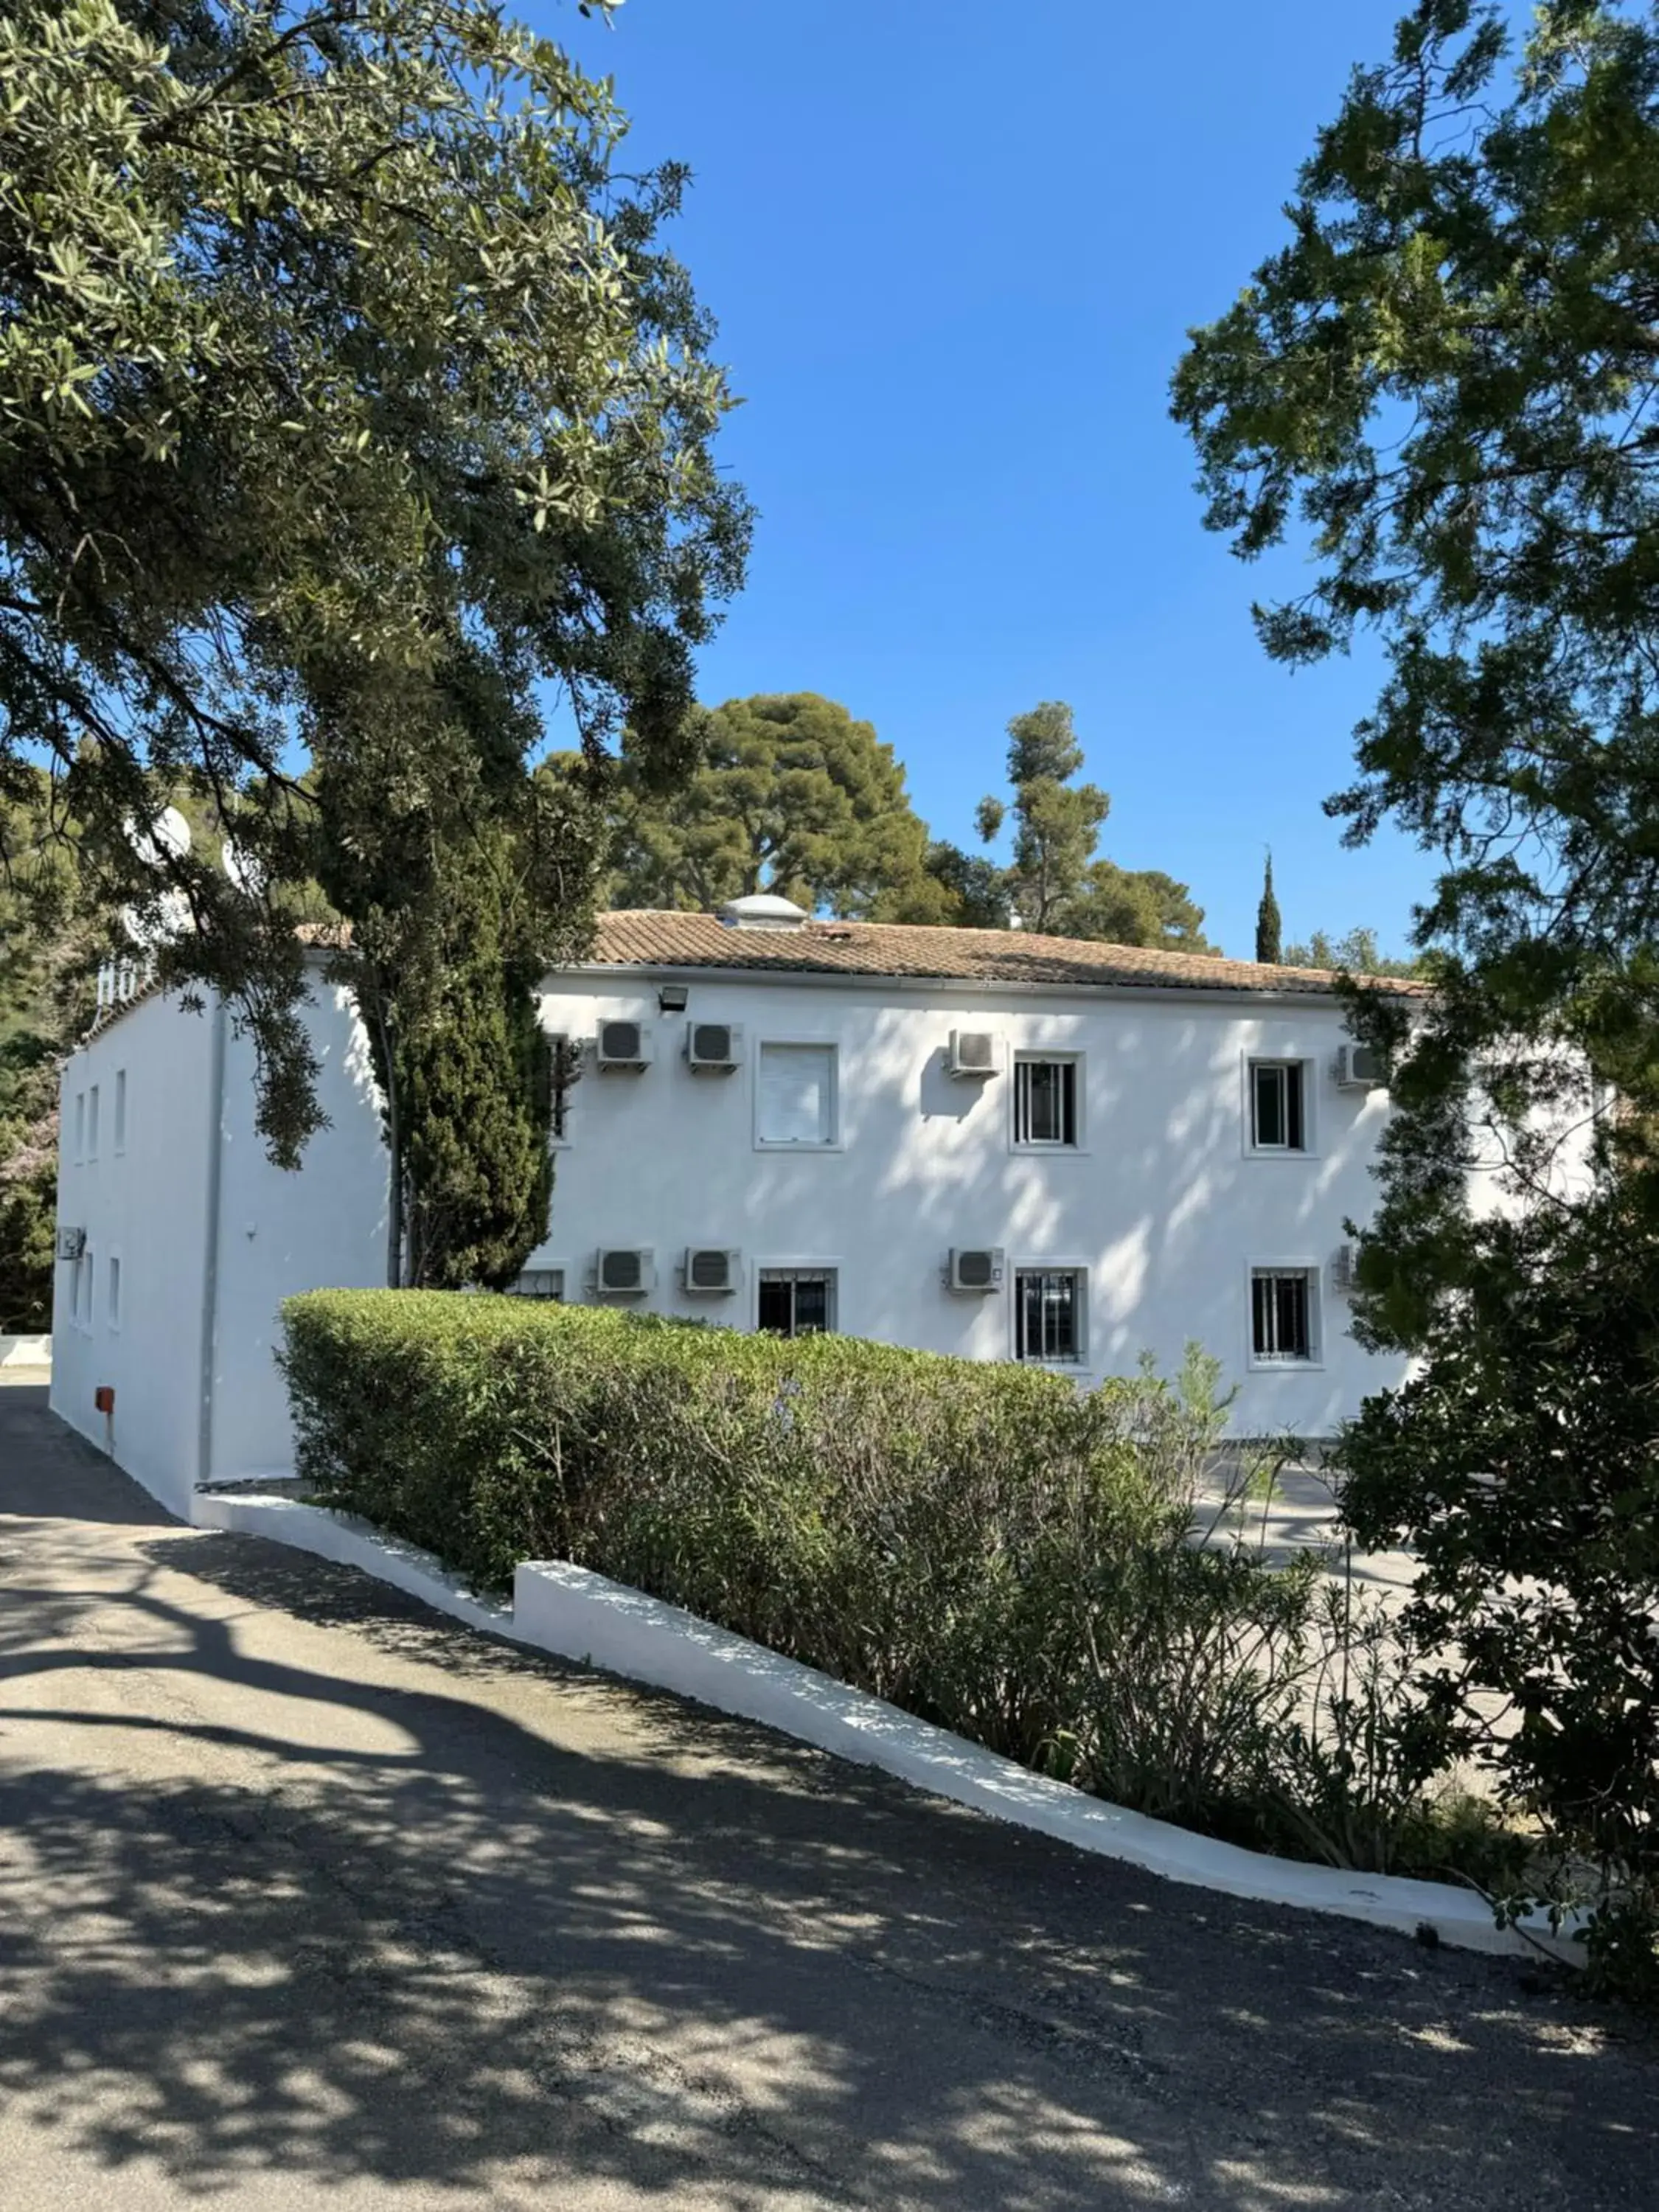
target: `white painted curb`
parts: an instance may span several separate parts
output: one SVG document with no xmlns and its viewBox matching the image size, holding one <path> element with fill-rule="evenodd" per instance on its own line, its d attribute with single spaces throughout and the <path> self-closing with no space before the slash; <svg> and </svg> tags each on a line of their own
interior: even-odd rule
<svg viewBox="0 0 1659 2212">
<path fill-rule="evenodd" d="M 687 1697 L 769 1727 L 858 1764 L 873 1765 L 928 1791 L 1004 1821 L 1175 1881 L 1246 1899 L 1338 1915 L 1410 1935 L 1429 1925 L 1447 1945 L 1489 1953 L 1547 1954 L 1567 1963 L 1582 1963 L 1582 1947 L 1536 1917 L 1521 1931 L 1498 1928 L 1480 1895 L 1453 1886 L 1396 1876 L 1369 1875 L 1283 1859 L 1213 1840 L 1109 1804 L 1012 1762 L 672 1606 L 566 1562 L 523 1562 L 516 1571 L 513 1607 L 477 1596 L 423 1552 L 380 1535 L 368 1523 L 280 1498 L 199 1492 L 193 1516 L 196 1524 L 264 1536 L 373 1574 L 475 1627 Z"/>
<path fill-rule="evenodd" d="M 52 1338 L 48 1334 L 23 1335 L 0 1334 L 0 1369 L 26 1368 L 47 1370 L 52 1366 Z"/>
</svg>

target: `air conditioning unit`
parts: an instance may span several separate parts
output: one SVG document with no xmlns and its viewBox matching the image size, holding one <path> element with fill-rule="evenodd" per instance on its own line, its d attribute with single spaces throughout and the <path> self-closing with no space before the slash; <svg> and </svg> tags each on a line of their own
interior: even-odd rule
<svg viewBox="0 0 1659 2212">
<path fill-rule="evenodd" d="M 1330 1267 L 1330 1279 L 1333 1290 L 1346 1295 L 1358 1286 L 1355 1249 L 1352 1243 L 1343 1243 L 1334 1254 Z"/>
<path fill-rule="evenodd" d="M 951 1031 L 946 1058 L 947 1073 L 955 1078 L 984 1079 L 999 1074 L 1002 1065 L 1002 1039 L 992 1031 Z"/>
<path fill-rule="evenodd" d="M 649 1065 L 652 1058 L 652 1038 L 649 1025 L 634 1019 L 609 1019 L 599 1024 L 596 1039 L 596 1061 L 601 1070 L 641 1070 Z"/>
<path fill-rule="evenodd" d="M 740 1252 L 729 1248 L 687 1248 L 682 1267 L 683 1288 L 689 1296 L 720 1296 L 734 1294 L 740 1285 Z"/>
<path fill-rule="evenodd" d="M 593 1282 L 595 1291 L 601 1297 L 623 1297 L 644 1296 L 655 1287 L 654 1253 L 650 1248 L 601 1248 L 597 1251 Z"/>
<path fill-rule="evenodd" d="M 729 1024 L 692 1021 L 687 1024 L 685 1037 L 685 1059 L 694 1073 L 732 1073 L 741 1064 L 743 1029 Z"/>
<path fill-rule="evenodd" d="M 951 1249 L 948 1256 L 947 1283 L 951 1292 L 987 1294 L 1001 1289 L 1005 1274 L 1005 1254 L 1001 1249 L 960 1248 Z"/>
<path fill-rule="evenodd" d="M 1387 1075 L 1381 1054 L 1372 1047 L 1356 1044 L 1345 1044 L 1338 1050 L 1335 1073 L 1338 1087 L 1346 1090 L 1371 1091 L 1387 1088 Z"/>
<path fill-rule="evenodd" d="M 58 1261 L 78 1261 L 83 1255 L 86 1243 L 86 1231 L 82 1226 L 60 1226 L 57 1231 L 56 1251 Z"/>
</svg>

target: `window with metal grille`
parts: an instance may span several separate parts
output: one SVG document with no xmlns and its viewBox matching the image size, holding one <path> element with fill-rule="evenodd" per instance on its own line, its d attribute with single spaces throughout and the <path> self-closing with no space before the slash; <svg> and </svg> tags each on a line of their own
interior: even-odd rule
<svg viewBox="0 0 1659 2212">
<path fill-rule="evenodd" d="M 1252 1270 L 1252 1350 L 1257 1360 L 1294 1362 L 1311 1360 L 1315 1355 L 1313 1283 L 1310 1270 L 1261 1268 Z"/>
<path fill-rule="evenodd" d="M 1078 1144 L 1078 1061 L 1073 1058 L 1028 1056 L 1018 1059 L 1015 1067 L 1014 1103 L 1014 1140 L 1018 1146 L 1055 1148 L 1074 1146 Z"/>
<path fill-rule="evenodd" d="M 561 1268 L 538 1268 L 523 1271 L 511 1286 L 509 1295 L 546 1302 L 564 1302 L 564 1271 Z"/>
<path fill-rule="evenodd" d="M 1020 1269 L 1015 1274 L 1016 1356 L 1021 1360 L 1038 1362 L 1078 1362 L 1085 1357 L 1085 1275 L 1079 1269 Z"/>
<path fill-rule="evenodd" d="M 1304 1064 L 1298 1060 L 1255 1060 L 1250 1063 L 1251 1142 L 1255 1149 L 1298 1152 L 1306 1150 L 1306 1121 L 1304 1092 Z"/>
<path fill-rule="evenodd" d="M 797 1268 L 763 1268 L 759 1275 L 757 1323 L 760 1331 L 788 1337 L 832 1331 L 835 1326 L 836 1273 L 831 1269 Z"/>
</svg>

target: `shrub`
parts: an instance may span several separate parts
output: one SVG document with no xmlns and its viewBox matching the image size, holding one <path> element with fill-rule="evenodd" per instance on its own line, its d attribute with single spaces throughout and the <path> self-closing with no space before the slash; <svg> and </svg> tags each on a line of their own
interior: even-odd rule
<svg viewBox="0 0 1659 2212">
<path fill-rule="evenodd" d="M 1277 1568 L 1225 1514 L 1197 1541 L 1194 1504 L 1223 1439 L 1214 1364 L 1194 1354 L 1173 1383 L 1145 1370 L 1082 1395 L 1065 1378 L 1024 1366 L 963 1362 L 832 1335 L 790 1341 L 599 1309 L 545 1307 L 489 1296 L 378 1291 L 311 1293 L 288 1303 L 284 1363 L 294 1402 L 300 1471 L 321 1504 L 352 1511 L 437 1553 L 483 1587 L 504 1587 L 523 1559 L 564 1557 L 665 1599 L 1027 1764 L 1136 1809 L 1250 1841 L 1329 1856 L 1372 1849 L 1402 1784 L 1394 1767 L 1350 1759 L 1328 1719 L 1310 1732 L 1306 1700 L 1321 1664 L 1322 1558 Z"/>
<path fill-rule="evenodd" d="M 1447 1304 L 1420 1370 L 1401 1389 L 1368 1401 L 1342 1440 L 1345 1515 L 1359 1540 L 1372 1546 L 1409 1544 L 1421 1564 L 1403 1630 L 1420 1658 L 1413 1685 L 1418 1725 L 1432 1741 L 1431 1757 L 1471 1760 L 1489 1772 L 1498 1796 L 1536 1831 L 1539 1902 L 1591 1907 L 1590 1962 L 1608 1985 L 1659 2001 L 1659 1475 L 1652 1444 L 1659 1376 L 1659 1281 L 1650 1214 L 1657 1186 L 1613 1182 L 1579 1205 L 1481 1224 L 1482 1275 L 1476 1294 Z"/>
</svg>

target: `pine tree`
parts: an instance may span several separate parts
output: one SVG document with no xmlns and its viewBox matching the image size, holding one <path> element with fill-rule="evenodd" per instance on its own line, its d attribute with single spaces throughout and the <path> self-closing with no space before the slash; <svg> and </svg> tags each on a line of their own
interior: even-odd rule
<svg viewBox="0 0 1659 2212">
<path fill-rule="evenodd" d="M 1281 919 L 1273 889 L 1271 854 L 1269 850 L 1266 860 L 1263 890 L 1258 908 L 1255 937 L 1255 958 L 1259 963 L 1280 964 L 1282 956 Z"/>
</svg>

